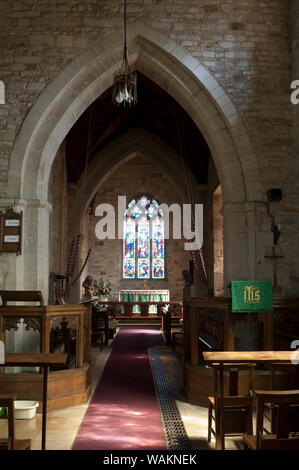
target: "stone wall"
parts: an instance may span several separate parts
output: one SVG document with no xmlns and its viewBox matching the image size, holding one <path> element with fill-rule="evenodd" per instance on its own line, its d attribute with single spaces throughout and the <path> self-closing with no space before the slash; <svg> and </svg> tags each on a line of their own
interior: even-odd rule
<svg viewBox="0 0 299 470">
<path fill-rule="evenodd" d="M 256 0 L 198 0 L 190 2 L 184 0 L 160 1 L 156 0 L 150 1 L 130 0 L 128 7 L 128 22 L 142 21 L 173 39 L 187 50 L 210 70 L 238 108 L 244 118 L 260 163 L 261 170 L 267 169 L 267 185 L 277 184 L 277 179 L 287 176 L 286 166 L 283 173 L 277 172 L 282 157 L 287 166 L 293 150 L 289 143 L 291 123 L 289 109 L 289 74 L 290 58 L 289 49 L 288 0 L 274 0 L 263 2 Z M 111 33 L 122 35 L 122 0 L 89 0 L 83 3 L 73 0 L 42 2 L 35 0 L 2 0 L 0 6 L 2 13 L 0 20 L 1 29 L 0 42 L 3 58 L 0 67 L 0 78 L 6 82 L 6 106 L 1 106 L 1 173 L 0 177 L 1 194 L 5 195 L 7 172 L 12 145 L 26 115 L 43 89 L 63 67 L 81 52 L 92 45 L 94 41 Z"/>
<path fill-rule="evenodd" d="M 214 254 L 214 261 L 213 265 L 214 277 L 214 291 L 215 295 L 220 296 L 224 296 L 224 281 L 223 276 L 224 272 L 223 267 L 223 217 L 221 212 L 223 203 L 221 189 L 219 185 L 213 194 L 213 216 Z"/>
<path fill-rule="evenodd" d="M 67 176 L 65 156 L 65 146 L 63 143 L 57 154 L 53 164 L 49 184 L 49 201 L 52 206 L 52 210 L 50 214 L 49 237 L 49 267 L 50 271 L 60 275 L 65 275 L 66 271 L 66 255 L 68 251 L 67 232 L 68 197 Z"/>
<path fill-rule="evenodd" d="M 299 80 L 299 2 L 295 0 L 291 1 L 290 19 L 292 35 L 292 80 Z M 299 203 L 299 189 L 298 185 L 299 177 L 299 104 L 293 106 L 293 114 L 294 120 L 293 133 L 295 142 L 296 150 L 294 157 L 295 166 L 297 171 L 294 171 L 292 182 L 290 182 L 293 189 L 293 194 L 292 199 L 290 202 L 290 207 L 294 206 L 298 207 Z M 294 247 L 299 247 L 299 222 L 297 216 L 297 224 L 294 228 L 296 231 L 296 235 L 294 234 Z M 299 268 L 291 274 L 291 282 L 295 285 L 299 286 Z"/>
<path fill-rule="evenodd" d="M 297 113 L 290 103 L 290 81 L 298 76 L 298 2 L 285 0 L 190 0 L 130 0 L 128 7 L 128 20 L 130 24 L 141 21 L 183 47 L 204 65 L 225 91 L 243 119 L 258 163 L 258 169 L 254 169 L 251 158 L 244 164 L 243 171 L 248 180 L 247 191 L 256 187 L 262 190 L 263 201 L 249 201 L 248 207 L 232 206 L 229 201 L 225 201 L 224 214 L 228 214 L 225 222 L 225 231 L 235 232 L 238 224 L 240 246 L 247 237 L 248 262 L 243 264 L 240 270 L 227 268 L 241 277 L 273 278 L 271 263 L 264 260 L 272 253 L 271 214 L 282 228 L 277 254 L 284 257 L 278 260 L 277 275 L 281 294 L 296 295 L 299 277 L 299 262 L 294 253 L 298 244 L 299 222 L 299 211 L 298 158 L 295 151 L 294 136 L 298 144 Z M 0 0 L 1 18 L 0 44 L 2 59 L 0 65 L 0 78 L 6 84 L 6 105 L 0 105 L 0 196 L 6 197 L 7 191 L 7 178 L 10 156 L 14 143 L 26 116 L 43 90 L 71 60 L 92 46 L 96 40 L 106 38 L 111 32 L 122 37 L 122 0 L 88 0 L 82 3 L 75 0 L 44 1 L 40 0 Z M 266 189 L 280 187 L 283 191 L 283 201 L 267 206 Z M 239 261 L 230 257 L 227 262 L 228 267 Z M 296 127 L 292 128 L 294 114 Z M 289 16 L 289 3 L 292 9 Z M 236 238 L 230 242 L 236 244 Z"/>
<path fill-rule="evenodd" d="M 205 257 L 209 281 L 209 292 L 220 295 L 219 288 L 219 283 L 222 284 L 222 290 L 223 288 L 223 259 L 216 268 L 215 263 L 221 249 L 218 243 L 223 237 L 223 227 L 217 223 L 217 217 L 222 218 L 220 212 L 222 209 L 222 201 L 215 205 L 214 200 L 214 193 L 218 186 L 221 194 L 221 189 L 219 186 L 219 179 L 212 159 L 209 164 L 207 189 L 205 197 L 205 213 L 204 236 L 204 244 L 203 248 Z M 222 244 L 222 257 L 223 255 L 223 242 Z"/>
<path fill-rule="evenodd" d="M 146 157 L 138 156 L 125 163 L 111 175 L 97 192 L 94 203 L 94 209 L 101 203 L 110 203 L 117 210 L 118 195 L 125 195 L 128 203 L 135 196 L 143 193 L 152 195 L 157 201 L 170 205 L 174 203 L 182 204 L 181 198 L 175 187 L 171 184 L 166 176 Z M 142 289 L 144 285 L 144 280 L 122 280 L 122 244 L 120 240 L 106 240 L 102 241 L 95 238 L 95 226 L 100 217 L 89 215 L 89 246 L 94 248 L 88 266 L 88 273 L 97 279 L 104 279 L 112 283 L 112 297 L 117 299 L 120 289 Z M 182 299 L 183 284 L 182 269 L 189 269 L 189 262 L 190 256 L 189 252 L 184 250 L 184 240 L 172 240 L 172 228 L 170 228 L 170 239 L 166 241 L 166 280 L 147 280 L 147 289 L 169 289 L 171 300 Z"/>
<path fill-rule="evenodd" d="M 292 59 L 292 63 L 291 76 L 292 80 L 299 80 L 299 3 L 295 0 L 291 0 L 290 19 L 292 37 L 291 43 Z M 298 163 L 299 153 L 299 105 L 293 106 L 294 118 L 294 135 L 296 146 L 296 157 Z"/>
</svg>

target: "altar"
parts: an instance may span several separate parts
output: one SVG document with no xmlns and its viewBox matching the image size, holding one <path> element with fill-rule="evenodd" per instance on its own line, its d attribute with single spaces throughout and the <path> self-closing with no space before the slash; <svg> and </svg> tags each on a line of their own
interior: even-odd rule
<svg viewBox="0 0 299 470">
<path fill-rule="evenodd" d="M 140 302 L 164 302 L 162 301 L 169 302 L 169 290 L 154 290 L 140 289 L 138 290 L 121 290 L 119 294 L 119 301 L 124 302 L 135 302 L 133 301 Z M 157 314 L 157 308 L 155 305 L 151 305 L 149 311 L 150 314 Z M 133 309 L 133 314 L 140 314 L 141 310 L 139 305 L 135 305 Z"/>
</svg>

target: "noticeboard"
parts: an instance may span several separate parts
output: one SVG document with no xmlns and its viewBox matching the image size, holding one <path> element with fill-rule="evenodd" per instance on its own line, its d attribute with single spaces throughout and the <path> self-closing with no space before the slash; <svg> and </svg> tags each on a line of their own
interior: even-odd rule
<svg viewBox="0 0 299 470">
<path fill-rule="evenodd" d="M 22 212 L 18 213 L 12 210 L 8 210 L 8 211 L 0 213 L 0 253 L 12 253 L 21 254 L 22 242 Z"/>
</svg>

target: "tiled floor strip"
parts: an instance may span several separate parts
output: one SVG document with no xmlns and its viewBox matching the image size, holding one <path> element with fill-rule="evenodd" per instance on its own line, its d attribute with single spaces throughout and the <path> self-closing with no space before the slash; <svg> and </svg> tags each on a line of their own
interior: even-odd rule
<svg viewBox="0 0 299 470">
<path fill-rule="evenodd" d="M 150 358 L 160 407 L 166 442 L 168 450 L 191 450 L 192 448 L 189 440 L 180 414 L 166 373 L 161 362 L 158 350 L 154 347 L 148 349 Z"/>
</svg>

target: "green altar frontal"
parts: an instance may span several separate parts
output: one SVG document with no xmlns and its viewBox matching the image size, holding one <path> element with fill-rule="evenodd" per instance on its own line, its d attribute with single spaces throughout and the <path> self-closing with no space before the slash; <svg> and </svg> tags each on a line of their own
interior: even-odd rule
<svg viewBox="0 0 299 470">
<path fill-rule="evenodd" d="M 120 292 L 120 301 L 125 302 L 165 302 L 169 301 L 169 291 L 167 290 L 124 290 Z M 157 308 L 155 305 L 151 305 L 149 309 L 149 314 L 157 314 Z M 140 314 L 141 310 L 139 305 L 135 305 L 133 308 L 133 314 Z"/>
</svg>

